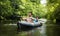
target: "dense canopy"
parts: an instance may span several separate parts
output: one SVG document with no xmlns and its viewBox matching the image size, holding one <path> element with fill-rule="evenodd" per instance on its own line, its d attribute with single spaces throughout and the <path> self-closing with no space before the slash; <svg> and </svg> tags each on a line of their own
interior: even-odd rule
<svg viewBox="0 0 60 36">
<path fill-rule="evenodd" d="M 60 15 L 60 9 L 59 11 L 60 7 L 59 8 L 60 4 L 60 0 L 0 0 L 0 18 L 1 20 L 5 20 L 10 19 L 11 20 L 13 18 L 10 18 L 14 15 L 15 17 L 16 15 L 19 16 L 26 16 L 28 12 L 33 12 L 33 16 L 36 17 L 34 16 L 39 16 L 40 18 L 44 18 L 43 17 L 54 21 L 55 22 L 57 18 L 59 21 Z"/>
</svg>

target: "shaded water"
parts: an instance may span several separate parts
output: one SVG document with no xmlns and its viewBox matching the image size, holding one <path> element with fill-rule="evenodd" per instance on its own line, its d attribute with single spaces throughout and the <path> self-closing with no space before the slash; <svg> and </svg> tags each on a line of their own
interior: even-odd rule
<svg viewBox="0 0 60 36">
<path fill-rule="evenodd" d="M 35 29 L 27 32 L 19 32 L 19 34 L 18 35 L 16 30 L 17 30 L 17 26 L 16 25 L 8 25 L 8 26 L 2 25 L 2 24 L 4 24 L 4 23 L 1 23 L 1 25 L 0 25 L 0 36 L 60 36 L 60 26 L 59 25 L 52 25 L 52 24 L 47 25 L 47 24 L 43 24 L 43 26 L 42 27 L 39 27 Z M 12 23 L 8 23 L 8 24 L 12 24 Z M 6 23 L 5 23 L 6 24 Z M 15 24 L 15 23 L 14 24 Z"/>
</svg>

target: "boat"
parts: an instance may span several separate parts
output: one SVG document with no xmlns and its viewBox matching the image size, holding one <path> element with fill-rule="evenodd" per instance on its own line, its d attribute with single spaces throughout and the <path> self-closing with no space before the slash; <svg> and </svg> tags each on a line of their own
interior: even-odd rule
<svg viewBox="0 0 60 36">
<path fill-rule="evenodd" d="M 24 21 L 18 21 L 17 25 L 18 27 L 17 31 L 28 31 L 38 27 L 41 27 L 46 21 L 41 19 L 41 21 L 39 18 L 39 22 L 35 23 L 31 23 Z"/>
</svg>

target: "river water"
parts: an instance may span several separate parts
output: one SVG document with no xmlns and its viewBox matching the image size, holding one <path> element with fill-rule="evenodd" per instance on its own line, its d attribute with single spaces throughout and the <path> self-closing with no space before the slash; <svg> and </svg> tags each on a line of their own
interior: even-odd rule
<svg viewBox="0 0 60 36">
<path fill-rule="evenodd" d="M 17 26 L 15 25 L 4 25 L 4 23 L 0 25 L 0 36 L 60 36 L 60 26 L 59 25 L 47 24 L 43 24 L 43 26 L 41 27 L 39 27 L 30 31 L 23 32 L 25 31 L 21 32 L 20 31 L 17 35 Z M 15 23 L 7 23 L 10 24 L 17 24 Z M 6 23 L 5 22 L 5 24 L 6 24 Z"/>
</svg>

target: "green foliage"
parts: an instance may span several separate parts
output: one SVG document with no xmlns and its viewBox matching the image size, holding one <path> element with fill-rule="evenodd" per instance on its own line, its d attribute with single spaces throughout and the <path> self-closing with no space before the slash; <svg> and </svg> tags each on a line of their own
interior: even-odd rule
<svg viewBox="0 0 60 36">
<path fill-rule="evenodd" d="M 42 17 L 46 17 L 46 18 L 51 20 L 55 20 L 58 15 L 56 17 L 55 15 L 59 13 L 57 10 L 59 7 L 57 6 L 60 6 L 60 4 L 59 0 L 46 0 L 47 2 L 47 3 L 43 5 L 43 4 L 40 3 L 41 0 L 0 0 L 0 19 L 7 19 L 4 17 L 10 17 L 12 15 L 20 15 L 18 16 L 22 15 L 20 16 L 26 16 L 28 12 L 33 12 L 33 16 L 36 17 L 34 16 L 39 16 L 41 18 Z M 45 6 L 44 7 L 44 5 L 45 5 Z M 58 16 L 58 18 L 59 18 L 59 17 Z"/>
<path fill-rule="evenodd" d="M 47 5 L 48 9 L 48 13 L 46 14 L 47 18 L 48 19 L 52 20 L 52 22 L 56 23 L 56 18 L 57 20 L 56 16 L 57 17 L 59 18 L 59 16 L 58 16 L 60 13 L 58 15 L 59 10 L 58 10 L 60 5 L 60 1 L 59 3 L 60 0 L 52 0 L 48 0 L 48 5 L 47 3 L 48 7 Z"/>
</svg>

